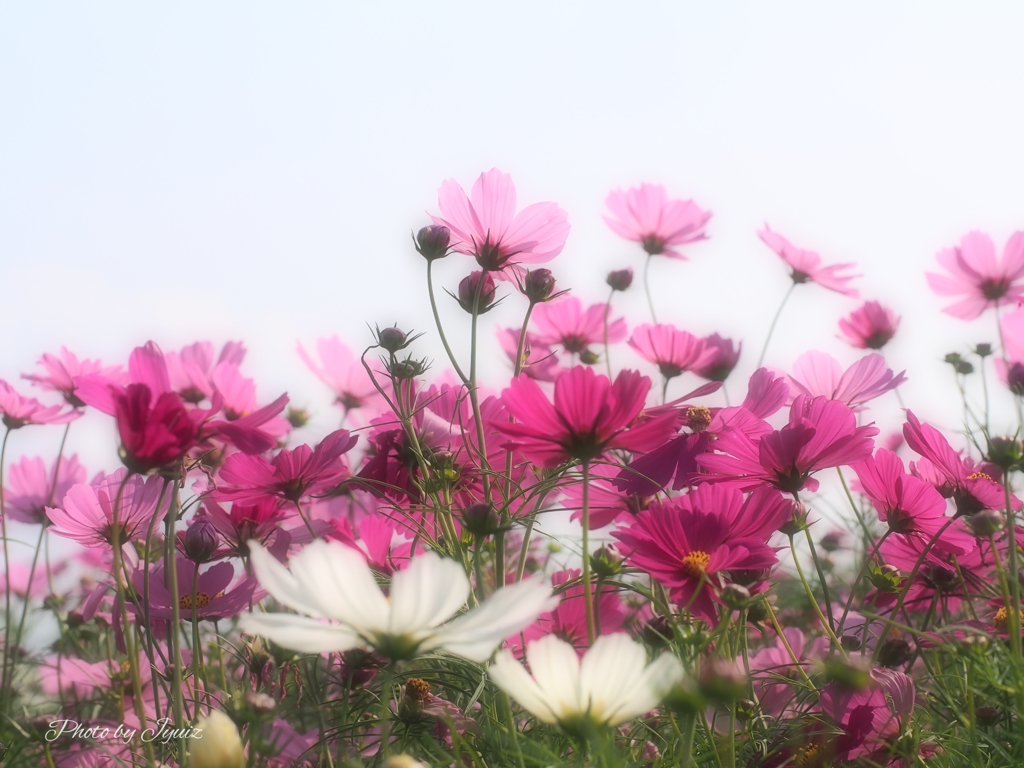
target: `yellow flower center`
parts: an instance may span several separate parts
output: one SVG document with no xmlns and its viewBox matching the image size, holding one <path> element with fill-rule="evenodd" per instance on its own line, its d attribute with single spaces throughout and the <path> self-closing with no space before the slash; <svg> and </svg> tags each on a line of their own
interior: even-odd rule
<svg viewBox="0 0 1024 768">
<path fill-rule="evenodd" d="M 993 622 L 996 628 L 1001 631 L 1005 631 L 1008 627 L 1008 619 L 1009 613 L 1006 607 L 1000 607 L 993 618 Z M 1024 626 L 1024 611 L 1020 611 L 1020 622 L 1021 626 Z"/>
<path fill-rule="evenodd" d="M 688 553 L 682 560 L 682 569 L 685 575 L 692 578 L 699 578 L 703 575 L 710 560 L 710 555 L 703 551 L 698 550 Z"/>
<path fill-rule="evenodd" d="M 820 757 L 822 750 L 820 745 L 812 743 L 798 750 L 795 756 L 793 765 L 802 767 L 811 765 Z"/>
<path fill-rule="evenodd" d="M 986 473 L 979 471 L 967 475 L 967 479 L 970 480 L 984 479 L 986 480 L 993 481 L 992 477 Z"/>
<path fill-rule="evenodd" d="M 198 592 L 196 596 L 196 606 L 200 609 L 208 607 L 211 603 L 211 597 L 206 592 Z M 191 610 L 193 606 L 191 595 L 185 594 L 180 597 L 179 602 L 179 608 L 182 610 Z"/>
<path fill-rule="evenodd" d="M 407 698 L 418 703 L 424 703 L 430 698 L 430 685 L 425 681 L 418 678 L 409 678 L 406 683 L 406 687 L 405 694 Z"/>
<path fill-rule="evenodd" d="M 712 419 L 710 411 L 707 407 L 701 406 L 695 406 L 688 409 L 686 413 L 687 425 L 693 432 L 700 432 L 706 430 L 710 424 Z"/>
</svg>

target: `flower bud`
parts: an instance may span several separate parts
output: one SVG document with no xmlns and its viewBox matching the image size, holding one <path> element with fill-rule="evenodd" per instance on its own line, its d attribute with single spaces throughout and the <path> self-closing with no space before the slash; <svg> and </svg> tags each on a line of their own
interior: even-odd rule
<svg viewBox="0 0 1024 768">
<path fill-rule="evenodd" d="M 594 365 L 598 363 L 600 359 L 598 355 L 589 349 L 584 349 L 579 354 L 579 360 L 581 364 L 588 365 Z"/>
<path fill-rule="evenodd" d="M 1007 386 L 1013 393 L 1019 396 L 1024 396 L 1024 364 L 1018 362 L 1014 362 L 1007 367 Z"/>
<path fill-rule="evenodd" d="M 904 665 L 911 660 L 914 654 L 912 646 L 902 637 L 896 637 L 888 639 L 884 642 L 878 652 L 878 661 L 883 667 L 892 668 L 896 668 Z"/>
<path fill-rule="evenodd" d="M 973 534 L 979 538 L 985 538 L 999 531 L 1004 526 L 1004 517 L 1002 512 L 998 510 L 989 509 L 980 511 L 973 515 L 967 518 L 967 523 Z"/>
<path fill-rule="evenodd" d="M 992 354 L 993 350 L 991 343 L 980 343 L 976 345 L 974 352 L 980 357 L 986 357 Z"/>
<path fill-rule="evenodd" d="M 496 291 L 494 279 L 489 272 L 474 271 L 459 283 L 457 301 L 466 312 L 472 314 L 476 304 L 476 311 L 478 315 L 486 313 L 496 305 L 495 297 Z"/>
<path fill-rule="evenodd" d="M 189 741 L 190 767 L 195 768 L 244 768 L 246 760 L 241 739 L 238 730 L 231 718 L 219 710 L 212 710 L 208 716 L 199 719 L 195 725 L 195 734 Z"/>
<path fill-rule="evenodd" d="M 183 547 L 186 557 L 196 563 L 204 563 L 211 559 L 217 548 L 219 539 L 215 527 L 206 515 L 199 515 L 190 524 L 185 534 Z"/>
<path fill-rule="evenodd" d="M 543 268 L 527 272 L 520 285 L 521 290 L 531 303 L 541 303 L 549 300 L 553 295 L 555 288 L 555 277 L 549 269 Z"/>
<path fill-rule="evenodd" d="M 656 616 L 646 622 L 640 632 L 641 638 L 650 645 L 657 648 L 663 646 L 672 640 L 674 636 L 671 622 L 664 616 Z"/>
<path fill-rule="evenodd" d="M 310 418 L 309 410 L 291 407 L 287 410 L 285 418 L 293 428 L 300 428 L 306 425 Z"/>
<path fill-rule="evenodd" d="M 849 691 L 866 689 L 871 683 L 870 668 L 870 660 L 855 656 L 845 659 L 835 658 L 825 665 L 825 676 L 827 681 L 835 684 L 842 689 Z"/>
<path fill-rule="evenodd" d="M 729 703 L 742 698 L 747 691 L 748 685 L 746 676 L 734 661 L 716 659 L 703 666 L 699 679 L 700 690 L 709 700 L 720 703 Z"/>
<path fill-rule="evenodd" d="M 860 637 L 854 634 L 845 634 L 840 639 L 840 643 L 845 650 L 849 652 L 854 652 L 858 650 L 862 647 L 862 642 Z"/>
<path fill-rule="evenodd" d="M 787 536 L 793 536 L 803 530 L 807 525 L 807 519 L 809 511 L 806 505 L 801 502 L 794 502 L 793 507 L 792 518 L 779 529 L 781 533 Z"/>
<path fill-rule="evenodd" d="M 751 598 L 751 593 L 747 588 L 739 584 L 732 583 L 727 585 L 721 589 L 720 596 L 727 607 L 734 609 L 738 609 L 744 607 Z"/>
<path fill-rule="evenodd" d="M 451 233 L 449 229 L 442 225 L 429 225 L 420 229 L 415 238 L 416 249 L 428 262 L 446 257 L 449 249 Z"/>
<path fill-rule="evenodd" d="M 245 704 L 252 712 L 256 717 L 265 717 L 273 713 L 276 708 L 276 702 L 273 697 L 266 694 L 253 691 L 250 691 L 245 694 L 244 699 Z"/>
<path fill-rule="evenodd" d="M 934 586 L 936 590 L 948 592 L 954 590 L 959 586 L 960 580 L 955 570 L 938 563 L 933 563 L 924 567 L 921 572 L 923 577 Z"/>
<path fill-rule="evenodd" d="M 595 575 L 599 578 L 607 578 L 615 576 L 621 572 L 624 558 L 618 549 L 613 543 L 599 548 L 590 556 L 591 567 Z"/>
<path fill-rule="evenodd" d="M 994 437 L 989 440 L 987 459 L 1004 470 L 1010 470 L 1019 467 L 1024 457 L 1024 447 L 1019 440 L 1012 437 Z"/>
<path fill-rule="evenodd" d="M 820 540 L 820 546 L 825 552 L 830 553 L 837 551 L 842 547 L 842 542 L 846 535 L 844 531 L 835 530 L 824 534 Z"/>
<path fill-rule="evenodd" d="M 403 754 L 395 755 L 388 758 L 382 763 L 382 768 L 428 768 L 425 764 L 404 753 Z"/>
<path fill-rule="evenodd" d="M 388 327 L 378 332 L 378 344 L 388 352 L 394 353 L 404 348 L 407 343 L 407 335 L 402 331 L 396 327 Z"/>
<path fill-rule="evenodd" d="M 1002 718 L 1002 714 L 998 708 L 991 706 L 978 706 L 975 711 L 975 716 L 979 724 L 986 727 L 995 726 Z"/>
<path fill-rule="evenodd" d="M 463 510 L 462 518 L 465 528 L 476 536 L 483 537 L 490 535 L 498 531 L 500 527 L 500 517 L 493 505 L 487 502 L 477 502 L 470 505 Z"/>
<path fill-rule="evenodd" d="M 631 267 L 620 270 L 617 270 L 609 272 L 606 281 L 611 288 L 616 291 L 625 291 L 631 286 L 633 279 L 633 269 Z"/>
</svg>

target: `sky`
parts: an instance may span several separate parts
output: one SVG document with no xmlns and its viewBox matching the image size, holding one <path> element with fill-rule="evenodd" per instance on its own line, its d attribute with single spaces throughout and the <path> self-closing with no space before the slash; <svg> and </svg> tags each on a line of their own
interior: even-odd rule
<svg viewBox="0 0 1024 768">
<path fill-rule="evenodd" d="M 654 260 L 651 275 L 659 318 L 702 336 L 715 331 L 744 341 L 744 357 L 731 388 L 741 394 L 789 278 L 783 264 L 755 235 L 764 223 L 830 262 L 857 262 L 863 298 L 882 300 L 902 315 L 901 331 L 885 352 L 892 367 L 909 373 L 902 399 L 923 416 L 955 431 L 960 423 L 959 400 L 943 354 L 996 338 L 992 313 L 971 324 L 943 315 L 924 279 L 936 253 L 975 228 L 990 233 L 1000 249 L 1012 232 L 1024 228 L 1022 6 L 1016 4 L 755 2 L 273 3 L 248 1 L 208 3 L 8 3 L 0 7 L 0 376 L 14 383 L 43 354 L 65 345 L 79 355 L 123 364 L 132 347 L 151 339 L 170 350 L 199 339 L 244 341 L 250 351 L 243 370 L 255 377 L 264 403 L 283 391 L 314 412 L 313 438 L 337 425 L 328 393 L 296 357 L 294 345 L 337 333 L 356 349 L 369 345 L 368 323 L 428 331 L 415 350 L 439 361 L 443 354 L 431 329 L 422 259 L 411 249 L 410 232 L 429 222 L 441 181 L 453 177 L 468 189 L 478 174 L 495 166 L 513 175 L 522 205 L 551 199 L 567 210 L 572 229 L 565 251 L 548 267 L 585 302 L 605 300 L 608 270 L 644 265 L 640 246 L 618 239 L 601 220 L 608 191 L 650 181 L 713 212 L 706 241 L 687 247 L 690 262 Z M 814 285 L 803 285 L 783 312 L 767 362 L 784 369 L 805 349 L 824 349 L 850 364 L 858 355 L 836 339 L 837 320 L 859 304 Z M 72 430 L 70 448 L 115 460 L 111 421 L 91 417 L 91 429 Z M 481 325 L 487 345 L 497 324 L 518 325 L 524 305 L 512 296 Z M 443 312 L 459 354 L 466 354 L 465 315 L 442 293 Z M 453 290 L 474 264 L 454 255 L 438 265 L 438 283 Z M 11 451 L 54 450 L 60 435 L 25 430 Z M 636 287 L 615 300 L 634 324 L 648 320 L 642 292 Z M 503 384 L 500 353 L 485 349 L 492 386 Z M 624 348 L 615 362 L 637 365 Z"/>
</svg>

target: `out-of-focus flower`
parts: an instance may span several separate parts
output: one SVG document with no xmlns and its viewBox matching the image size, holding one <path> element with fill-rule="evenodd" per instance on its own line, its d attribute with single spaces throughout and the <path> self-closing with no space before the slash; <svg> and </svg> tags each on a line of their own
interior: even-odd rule
<svg viewBox="0 0 1024 768">
<path fill-rule="evenodd" d="M 695 365 L 692 369 L 695 374 L 710 381 L 725 381 L 738 362 L 742 348 L 742 343 L 735 345 L 733 341 L 722 337 L 716 332 L 702 339 L 706 348 L 714 353 L 710 358 L 701 364 Z"/>
<path fill-rule="evenodd" d="M 634 274 L 631 266 L 621 270 L 617 270 L 609 272 L 606 281 L 611 288 L 616 291 L 625 291 L 632 285 Z"/>
<path fill-rule="evenodd" d="M 896 333 L 900 320 L 892 310 L 875 301 L 868 301 L 845 318 L 839 320 L 839 326 L 845 340 L 855 348 L 880 350 Z"/>
<path fill-rule="evenodd" d="M 660 444 L 675 429 L 675 413 L 664 413 L 638 422 L 651 381 L 635 371 L 621 371 L 614 383 L 585 366 L 577 366 L 562 374 L 555 382 L 553 405 L 534 380 L 519 377 L 502 394 L 503 403 L 516 422 L 494 420 L 490 427 L 510 437 L 509 445 L 518 449 L 529 458 L 549 468 L 571 459 L 589 461 L 600 457 L 607 449 L 620 448 L 633 451 L 646 451 Z"/>
<path fill-rule="evenodd" d="M 81 415 L 80 411 L 74 409 L 61 413 L 63 405 L 45 406 L 36 399 L 25 397 L 16 392 L 7 382 L 0 379 L 0 419 L 7 429 L 17 429 L 30 424 L 64 424 L 76 419 Z"/>
<path fill-rule="evenodd" d="M 439 216 L 431 216 L 435 224 L 447 226 L 452 234 L 451 249 L 474 257 L 484 271 L 500 271 L 512 265 L 549 262 L 562 251 L 570 229 L 565 211 L 553 202 L 535 203 L 516 213 L 516 190 L 510 176 L 494 168 L 481 174 L 468 197 L 460 185 L 452 178 L 443 182 L 438 193 Z"/>
<path fill-rule="evenodd" d="M 612 215 L 603 217 L 608 226 L 617 234 L 626 239 L 639 242 L 649 255 L 663 255 L 684 260 L 688 258 L 674 247 L 708 238 L 703 230 L 712 214 L 699 208 L 692 200 L 670 200 L 663 185 L 644 183 L 637 187 L 624 191 L 620 189 L 613 190 L 604 201 Z"/>
<path fill-rule="evenodd" d="M 584 311 L 580 300 L 572 295 L 559 302 L 542 304 L 534 310 L 533 319 L 536 331 L 532 336 L 541 344 L 562 346 L 567 353 L 578 354 L 585 352 L 590 344 L 602 344 L 605 338 L 605 320 L 608 307 L 603 303 L 593 304 Z M 607 339 L 609 343 L 617 343 L 625 338 L 627 331 L 626 321 L 621 318 L 609 318 L 607 324 Z"/>
<path fill-rule="evenodd" d="M 663 654 L 648 665 L 645 647 L 624 634 L 613 634 L 599 637 L 581 660 L 572 646 L 552 634 L 528 644 L 526 655 L 532 674 L 527 672 L 509 651 L 501 651 L 488 671 L 493 682 L 544 723 L 558 724 L 570 733 L 586 733 L 594 728 L 614 727 L 637 717 L 653 709 L 684 676 L 680 661 L 670 654 Z"/>
<path fill-rule="evenodd" d="M 246 759 L 241 739 L 237 728 L 232 720 L 220 710 L 212 710 L 208 715 L 199 719 L 194 726 L 197 733 L 189 741 L 189 765 L 193 768 L 244 768 Z"/>
<path fill-rule="evenodd" d="M 315 362 L 300 343 L 296 346 L 299 356 L 308 368 L 335 393 L 337 403 L 347 412 L 353 409 L 368 407 L 375 408 L 383 403 L 383 398 L 374 386 L 361 362 L 343 342 L 336 336 L 318 339 L 316 346 L 320 363 Z"/>
<path fill-rule="evenodd" d="M 716 351 L 707 347 L 703 339 L 698 338 L 669 324 L 660 324 L 654 325 L 644 324 L 634 329 L 628 343 L 644 359 L 658 366 L 661 373 L 667 380 L 676 377 L 686 371 L 705 366 L 717 355 Z"/>
<path fill-rule="evenodd" d="M 845 263 L 822 267 L 820 254 L 796 247 L 785 238 L 770 230 L 766 224 L 764 229 L 758 233 L 762 240 L 784 260 L 793 270 L 791 277 L 794 283 L 815 282 L 830 290 L 855 298 L 859 295 L 857 290 L 847 284 L 859 275 L 839 274 L 854 267 L 854 263 Z"/>
<path fill-rule="evenodd" d="M 393 660 L 408 659 L 438 649 L 482 663 L 502 640 L 533 622 L 541 612 L 557 605 L 548 587 L 533 579 L 496 590 L 481 606 L 451 620 L 466 602 L 471 586 L 460 564 L 428 552 L 414 557 L 407 568 L 392 575 L 388 597 L 384 596 L 362 554 L 340 543 L 315 540 L 291 559 L 289 571 L 254 541 L 249 544 L 252 567 L 261 585 L 279 602 L 304 614 L 251 613 L 241 616 L 242 631 L 264 636 L 285 648 L 310 653 L 337 652 L 365 646 Z"/>
<path fill-rule="evenodd" d="M 958 247 L 942 250 L 936 256 L 939 263 L 950 275 L 927 273 L 928 284 L 940 296 L 966 296 L 942 310 L 948 314 L 966 320 L 976 319 L 988 307 L 1016 303 L 1024 300 L 1024 232 L 1015 232 L 1005 246 L 1001 263 L 997 260 L 995 246 L 990 236 L 976 230 L 963 236 Z"/>
<path fill-rule="evenodd" d="M 191 620 L 194 615 L 200 619 L 217 620 L 236 616 L 244 610 L 253 598 L 257 585 L 256 580 L 251 577 L 243 579 L 231 587 L 235 574 L 234 566 L 227 562 L 218 563 L 195 576 L 195 564 L 183 555 L 177 555 L 176 569 L 179 617 L 183 620 Z M 161 564 L 152 569 L 149 581 L 149 602 L 142 604 L 144 614 L 153 619 L 171 620 L 173 616 L 173 596 L 171 590 L 165 586 L 165 567 Z M 140 600 L 144 600 L 144 571 L 140 569 L 133 574 L 133 583 Z M 133 604 L 128 609 L 133 612 L 138 611 Z"/>
<path fill-rule="evenodd" d="M 554 382 L 562 369 L 559 364 L 558 354 L 547 345 L 537 340 L 533 335 L 528 333 L 523 346 L 520 370 L 521 375 L 540 381 Z M 519 350 L 519 344 L 521 337 L 521 329 L 515 328 L 498 328 L 498 334 L 499 342 L 503 350 L 515 366 Z"/>
<path fill-rule="evenodd" d="M 46 513 L 46 507 L 64 498 L 72 486 L 86 481 L 86 469 L 78 462 L 77 454 L 55 461 L 55 466 L 48 472 L 41 457 L 25 457 L 9 466 L 5 491 L 5 511 L 12 519 L 28 523 L 50 523 Z"/>
<path fill-rule="evenodd" d="M 124 383 L 125 375 L 120 366 L 104 366 L 97 360 L 80 360 L 63 346 L 59 357 L 45 353 L 38 362 L 45 370 L 45 374 L 22 374 L 23 378 L 46 390 L 57 391 L 63 395 L 68 404 L 75 408 L 84 407 L 85 403 L 78 399 L 75 393 L 77 387 L 74 381 L 75 377 L 88 374 L 97 374 Z"/>
<path fill-rule="evenodd" d="M 844 371 L 841 365 L 833 356 L 813 349 L 799 356 L 793 364 L 793 376 L 787 378 L 793 395 L 803 394 L 812 397 L 822 396 L 842 402 L 855 409 L 867 402 L 899 386 L 906 380 L 905 371 L 895 375 L 887 366 L 884 357 L 877 353 L 866 355 Z"/>
</svg>

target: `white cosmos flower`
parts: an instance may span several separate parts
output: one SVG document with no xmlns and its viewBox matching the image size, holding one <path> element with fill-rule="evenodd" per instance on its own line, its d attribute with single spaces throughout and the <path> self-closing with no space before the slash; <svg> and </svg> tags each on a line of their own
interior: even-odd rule
<svg viewBox="0 0 1024 768">
<path fill-rule="evenodd" d="M 622 633 L 600 636 L 585 654 L 581 662 L 574 647 L 551 634 L 529 644 L 526 655 L 533 676 L 507 651 L 501 651 L 488 672 L 497 685 L 543 722 L 557 723 L 568 731 L 579 732 L 595 727 L 619 725 L 648 711 L 657 705 L 674 685 L 683 679 L 683 670 L 679 660 L 670 654 L 664 654 L 648 666 L 645 647 Z"/>
<path fill-rule="evenodd" d="M 392 575 L 389 596 L 384 596 L 362 554 L 340 543 L 315 540 L 291 558 L 289 570 L 253 540 L 249 544 L 252 567 L 262 587 L 280 603 L 306 616 L 284 613 L 250 613 L 241 615 L 241 630 L 268 638 L 284 648 L 308 653 L 339 652 L 358 647 L 370 647 L 392 660 L 407 659 L 439 649 L 482 663 L 499 644 L 534 621 L 540 613 L 558 604 L 549 587 L 534 579 L 498 590 L 480 606 L 445 623 L 464 606 L 472 588 L 461 564 L 428 552 L 414 557 L 407 568 Z"/>
</svg>

